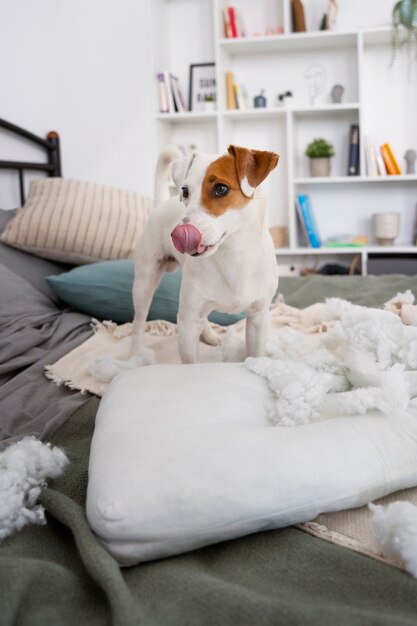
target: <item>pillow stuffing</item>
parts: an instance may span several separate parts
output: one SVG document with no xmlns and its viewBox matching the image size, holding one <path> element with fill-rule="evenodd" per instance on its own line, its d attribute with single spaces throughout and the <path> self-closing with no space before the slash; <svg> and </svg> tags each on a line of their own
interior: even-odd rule
<svg viewBox="0 0 417 626">
<path fill-rule="evenodd" d="M 134 316 L 134 310 L 132 296 L 132 290 L 134 278 L 134 261 L 128 260 L 117 260 L 86 265 L 75 268 L 68 272 L 47 278 L 49 284 L 58 297 L 78 310 L 101 320 L 111 320 L 118 323 L 131 322 Z M 176 323 L 177 318 L 182 271 L 165 273 L 154 295 L 148 316 L 148 321 L 160 319 Z M 209 317 L 209 321 L 222 325 L 229 325 L 245 317 L 243 313 L 234 315 L 217 312 L 212 312 Z"/>
<path fill-rule="evenodd" d="M 136 240 L 142 232 L 153 203 L 150 199 L 140 194 L 113 187 L 75 180 L 59 178 L 34 179 L 30 185 L 28 197 L 25 205 L 18 210 L 15 217 L 9 221 L 0 239 L 4 243 L 42 257 L 75 265 L 107 259 L 131 258 Z"/>
</svg>

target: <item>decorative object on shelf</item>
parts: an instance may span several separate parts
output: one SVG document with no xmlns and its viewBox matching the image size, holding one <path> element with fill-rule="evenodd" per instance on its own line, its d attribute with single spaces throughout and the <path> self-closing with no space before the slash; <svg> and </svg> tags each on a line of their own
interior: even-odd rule
<svg viewBox="0 0 417 626">
<path fill-rule="evenodd" d="M 378 213 L 372 215 L 373 228 L 373 232 L 378 244 L 382 246 L 392 246 L 399 234 L 400 224 L 400 213 Z"/>
<path fill-rule="evenodd" d="M 291 2 L 293 25 L 293 32 L 305 32 L 306 30 L 304 8 L 301 0 L 292 0 Z"/>
<path fill-rule="evenodd" d="M 254 97 L 254 108 L 265 108 L 267 105 L 267 100 L 265 96 L 265 90 L 261 90 L 260 94 Z"/>
<path fill-rule="evenodd" d="M 208 94 L 206 94 L 204 98 L 204 110 L 210 112 L 215 110 L 216 103 L 212 95 Z"/>
<path fill-rule="evenodd" d="M 348 176 L 358 176 L 360 173 L 360 160 L 359 137 L 359 124 L 355 123 L 350 125 L 349 136 L 348 161 L 348 165 L 347 172 Z"/>
<path fill-rule="evenodd" d="M 330 158 L 335 155 L 333 146 L 323 138 L 316 138 L 310 143 L 308 145 L 304 154 L 310 159 L 310 175 L 313 177 L 325 177 L 330 175 L 331 167 L 331 163 Z"/>
<path fill-rule="evenodd" d="M 290 102 L 293 95 L 292 91 L 288 90 L 287 91 L 280 93 L 277 97 L 279 105 L 284 106 L 285 106 Z"/>
<path fill-rule="evenodd" d="M 406 174 L 409 175 L 415 174 L 415 163 L 417 155 L 416 151 L 412 149 L 410 149 L 405 152 L 404 158 L 406 162 Z"/>
<path fill-rule="evenodd" d="M 288 246 L 288 226 L 276 226 L 268 228 L 271 235 L 275 248 L 282 248 Z"/>
<path fill-rule="evenodd" d="M 282 25 L 275 27 L 267 27 L 265 33 L 266 37 L 267 36 L 279 35 L 284 34 L 284 29 Z"/>
<path fill-rule="evenodd" d="M 335 85 L 334 85 L 331 91 L 331 98 L 333 103 L 338 104 L 342 102 L 342 98 L 344 93 L 344 88 L 341 84 L 337 84 Z"/>
<path fill-rule="evenodd" d="M 319 30 L 331 30 L 335 28 L 336 24 L 338 9 L 338 5 L 337 0 L 328 0 L 328 5 L 327 12 L 323 16 L 320 23 Z"/>
<path fill-rule="evenodd" d="M 393 55 L 392 61 L 396 55 L 397 50 L 405 46 L 408 50 L 410 59 L 417 58 L 417 0 L 400 0 L 394 4 L 392 15 L 392 30 L 391 43 Z"/>
<path fill-rule="evenodd" d="M 189 107 L 189 111 L 205 111 L 205 100 L 207 96 L 211 96 L 216 103 L 216 93 L 215 62 L 210 63 L 194 64 L 190 65 Z"/>
<path fill-rule="evenodd" d="M 314 106 L 318 97 L 324 92 L 326 81 L 326 73 L 324 68 L 321 64 L 313 63 L 306 68 L 304 75 L 307 82 L 310 101 L 310 105 Z"/>
</svg>

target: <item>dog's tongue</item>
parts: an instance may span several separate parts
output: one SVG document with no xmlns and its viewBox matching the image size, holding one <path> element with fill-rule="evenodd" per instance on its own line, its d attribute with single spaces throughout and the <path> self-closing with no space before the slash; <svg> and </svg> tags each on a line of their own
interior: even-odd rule
<svg viewBox="0 0 417 626">
<path fill-rule="evenodd" d="M 187 253 L 191 255 L 202 251 L 206 248 L 201 243 L 202 235 L 196 227 L 190 224 L 177 225 L 171 234 L 172 241 L 175 247 L 180 253 Z"/>
</svg>

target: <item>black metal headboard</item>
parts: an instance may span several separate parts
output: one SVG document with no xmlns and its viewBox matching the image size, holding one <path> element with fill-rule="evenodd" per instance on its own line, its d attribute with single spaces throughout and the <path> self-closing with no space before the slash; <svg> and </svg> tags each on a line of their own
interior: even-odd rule
<svg viewBox="0 0 417 626">
<path fill-rule="evenodd" d="M 25 199 L 24 184 L 24 174 L 25 170 L 34 171 L 42 171 L 47 173 L 47 175 L 53 177 L 62 175 L 61 166 L 59 134 L 54 131 L 49 132 L 46 139 L 41 138 L 24 129 L 17 126 L 0 118 L 0 127 L 41 146 L 46 151 L 47 159 L 46 163 L 0 160 L 0 169 L 14 170 L 18 171 L 19 177 L 20 194 L 21 204 L 23 204 Z"/>
</svg>

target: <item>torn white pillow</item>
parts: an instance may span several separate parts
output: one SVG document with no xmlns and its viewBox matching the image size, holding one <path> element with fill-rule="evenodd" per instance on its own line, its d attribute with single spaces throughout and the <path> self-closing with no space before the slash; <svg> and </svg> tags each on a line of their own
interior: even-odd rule
<svg viewBox="0 0 417 626">
<path fill-rule="evenodd" d="M 417 484 L 417 419 L 412 412 L 396 409 L 386 415 L 376 410 L 289 428 L 273 426 L 268 418 L 269 389 L 266 379 L 255 374 L 239 363 L 211 363 L 194 365 L 155 365 L 120 374 L 111 383 L 100 404 L 91 449 L 87 503 L 87 514 L 90 525 L 101 541 L 123 566 L 177 554 L 203 546 L 252 533 L 311 520 L 321 513 L 360 506 L 388 494 Z"/>
</svg>

